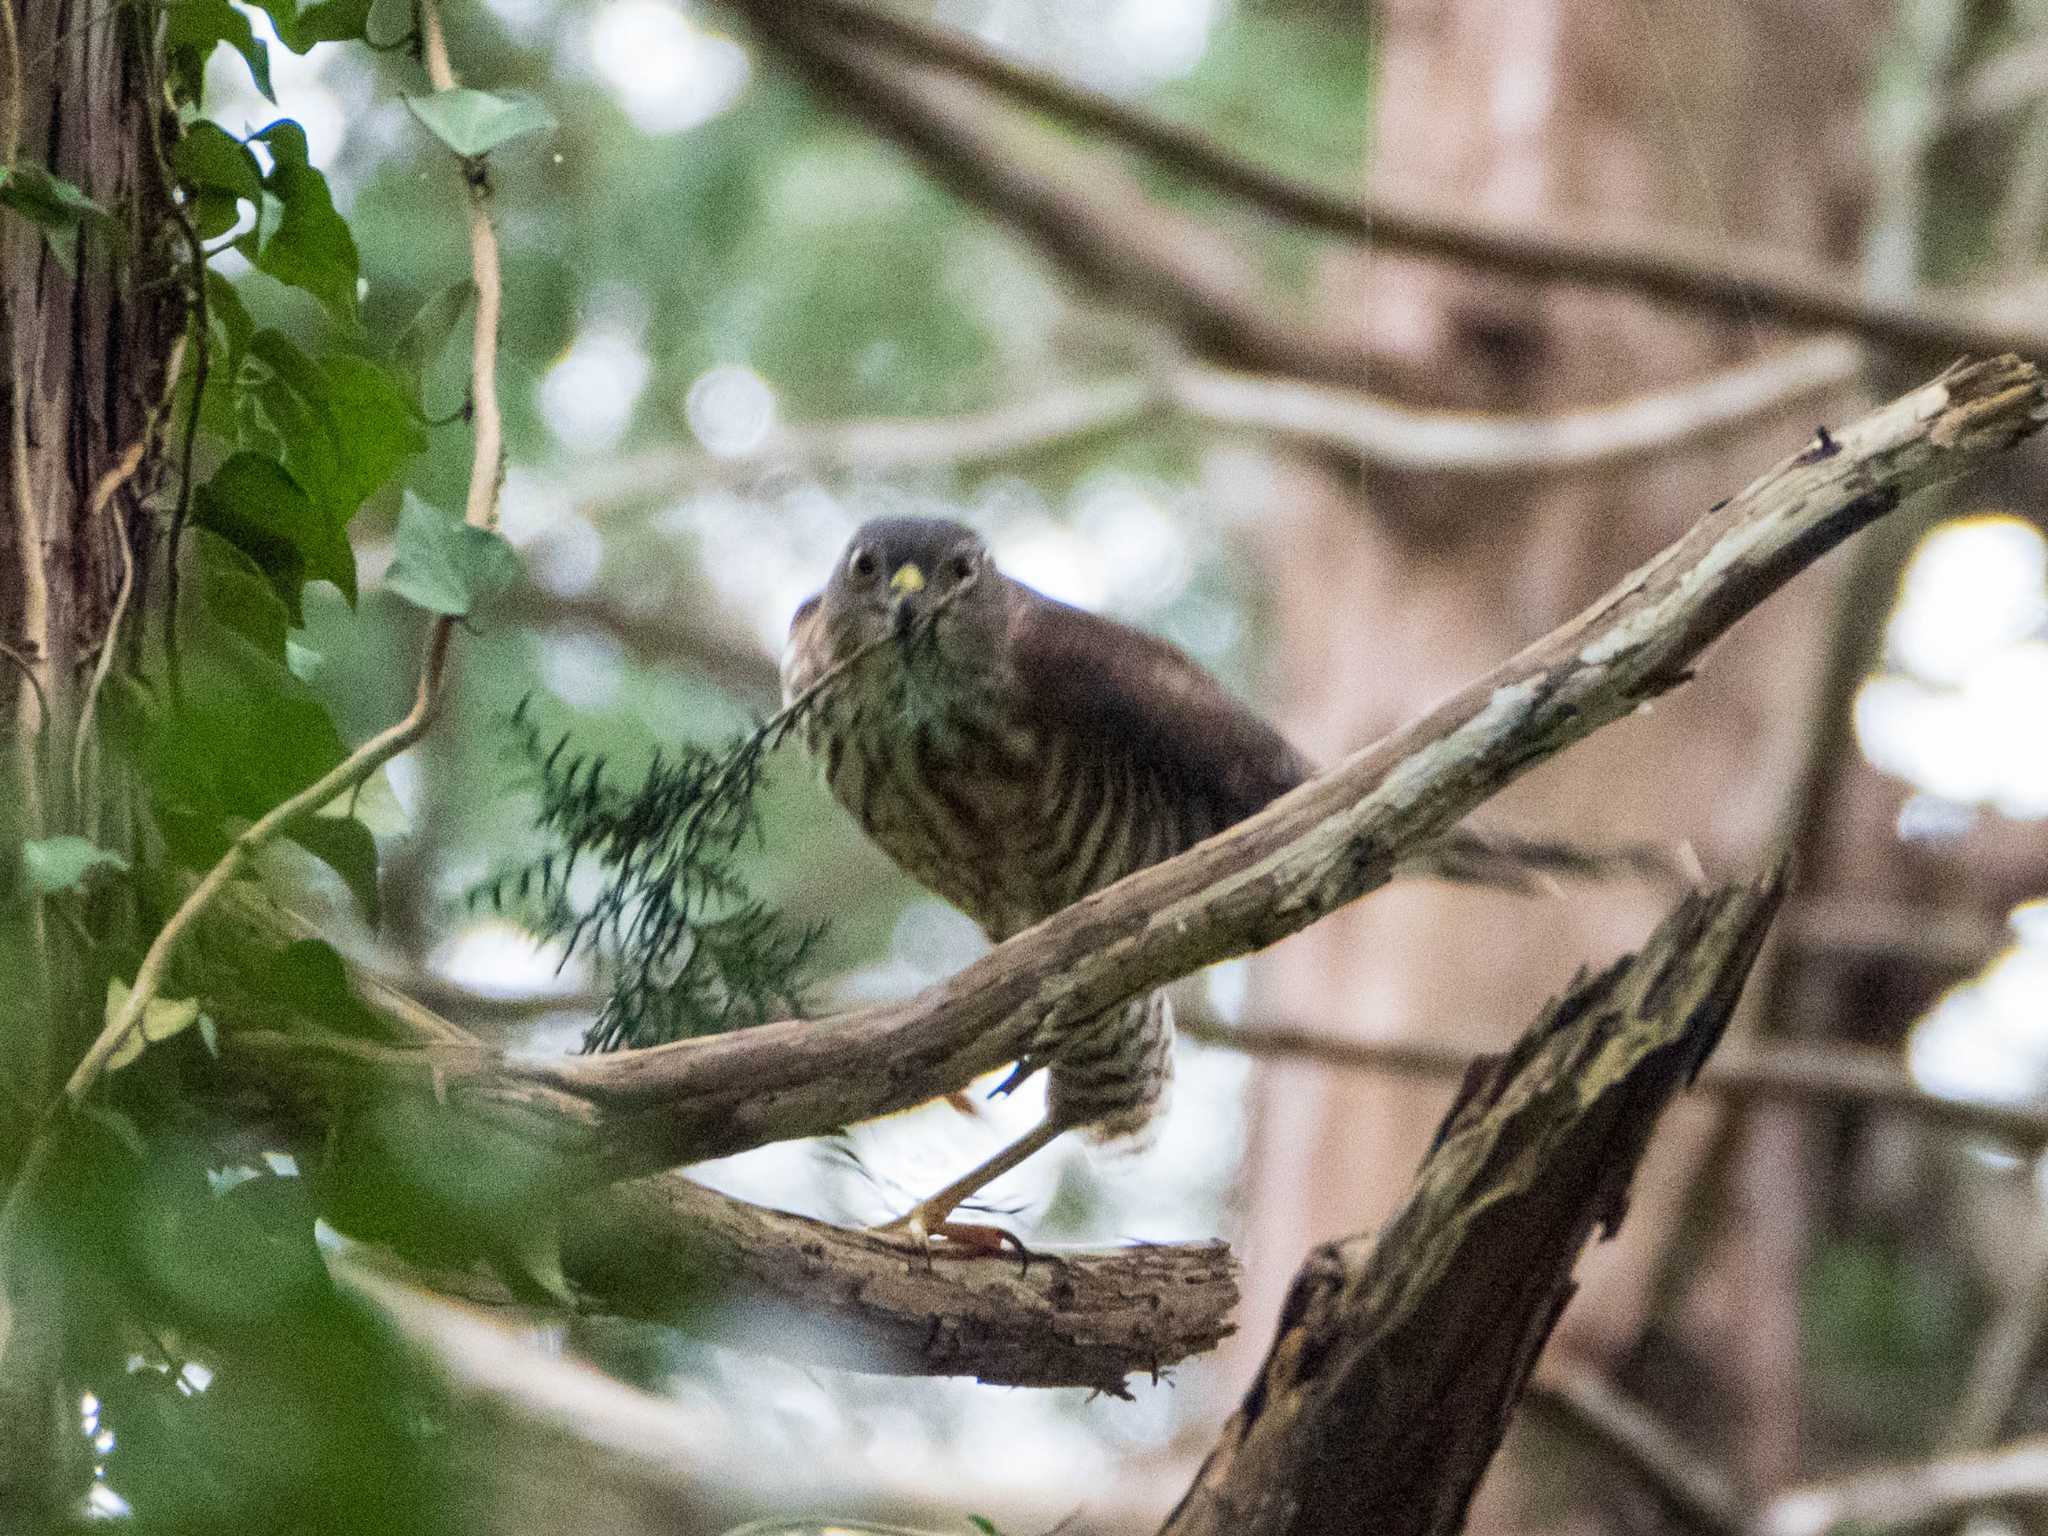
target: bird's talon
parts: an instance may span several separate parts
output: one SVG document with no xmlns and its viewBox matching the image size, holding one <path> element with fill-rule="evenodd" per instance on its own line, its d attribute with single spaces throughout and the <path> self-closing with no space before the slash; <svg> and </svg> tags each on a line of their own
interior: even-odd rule
<svg viewBox="0 0 2048 1536">
<path fill-rule="evenodd" d="M 918 1247 L 928 1249 L 936 1238 L 982 1254 L 997 1254 L 1007 1247 L 1013 1247 L 1029 1261 L 1030 1253 L 1016 1234 L 992 1225 L 928 1219 L 927 1211 L 920 1207 L 874 1229 L 881 1234 L 902 1236 Z"/>
</svg>

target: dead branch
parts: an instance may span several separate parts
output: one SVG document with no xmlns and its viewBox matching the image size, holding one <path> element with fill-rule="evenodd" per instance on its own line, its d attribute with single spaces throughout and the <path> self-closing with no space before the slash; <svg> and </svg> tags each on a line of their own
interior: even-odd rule
<svg viewBox="0 0 2048 1536">
<path fill-rule="evenodd" d="M 2012 358 L 1961 366 L 1784 460 L 1581 615 L 1406 727 L 1214 839 L 1084 900 L 907 1002 L 606 1056 L 520 1063 L 476 1048 L 399 1051 L 350 1043 L 239 1036 L 235 1051 L 346 1091 L 381 1081 L 429 1085 L 478 1115 L 545 1118 L 564 1135 L 572 1128 L 593 1176 L 624 1177 L 832 1128 L 922 1102 L 1015 1059 L 1043 1027 L 1090 1016 L 1213 962 L 1272 944 L 1385 882 L 1407 851 L 1441 833 L 1529 767 L 1686 680 L 1697 656 L 1740 617 L 1834 545 L 1894 508 L 1907 492 L 1954 476 L 2038 430 L 2048 404 L 2035 369 Z"/>
<path fill-rule="evenodd" d="M 1771 873 L 1753 885 L 1687 899 L 1637 955 L 1575 988 L 1546 1011 L 1508 1054 L 1476 1066 L 1404 1204 L 1376 1239 L 1361 1235 L 1322 1245 L 1298 1272 L 1267 1362 L 1163 1532 L 1165 1536 L 1291 1536 L 1369 1530 L 1384 1536 L 1436 1536 L 1461 1530 L 1467 1502 L 1496 1449 L 1541 1348 L 1574 1289 L 1572 1268 L 1597 1227 L 1609 1235 L 1620 1221 L 1635 1168 L 1661 1112 L 1689 1081 L 1718 1041 L 1780 898 L 1780 878 Z"/>
<path fill-rule="evenodd" d="M 961 1375 L 1004 1386 L 1082 1386 L 1123 1397 L 1131 1375 L 1155 1375 L 1227 1337 L 1237 1300 L 1236 1263 L 1222 1242 L 1035 1251 L 1030 1258 L 939 1250 L 921 1257 L 882 1237 L 748 1204 L 671 1173 L 585 1193 L 559 1210 L 560 1265 L 581 1314 L 669 1324 L 797 1362 L 900 1375 Z M 351 969 L 352 988 L 396 1043 L 476 1051 L 474 1037 L 366 971 Z M 275 948 L 314 935 L 310 925 L 244 890 L 230 900 L 234 919 L 255 942 Z M 449 1271 L 443 1266 L 414 1272 L 417 1278 L 448 1294 L 503 1305 L 513 1298 L 482 1271 Z M 249 1042 L 271 1037 L 239 1029 L 222 1042 L 246 1062 Z M 552 1143 L 554 1127 L 538 1114 L 524 1128 Z"/>
<path fill-rule="evenodd" d="M 2048 1103 L 2015 1103 L 1942 1097 L 1919 1087 L 1904 1071 L 1892 1051 L 1837 1043 L 1823 1046 L 1776 1044 L 1731 1047 L 1702 1070 L 1699 1090 L 1726 1100 L 1778 1102 L 1896 1111 L 1926 1123 L 1994 1136 L 2026 1150 L 2048 1146 Z M 1183 1017 L 1178 1027 L 1190 1039 L 1256 1056 L 1311 1060 L 1339 1068 L 1452 1080 L 1461 1078 L 1476 1058 L 1476 1052 L 1424 1040 L 1352 1040 L 1282 1023 L 1234 1026 Z"/>
<path fill-rule="evenodd" d="M 770 711 L 780 703 L 780 677 L 776 658 L 736 621 L 713 604 L 669 604 L 647 611 L 592 592 L 561 598 L 531 586 L 520 586 L 492 598 L 482 617 L 482 623 L 510 623 L 536 629 L 594 631 L 614 640 L 641 664 L 680 666 L 722 688 L 744 704 Z"/>
<path fill-rule="evenodd" d="M 685 1326 L 759 1352 L 848 1369 L 902 1375 L 960 1375 L 1011 1386 L 1085 1386 L 1123 1398 L 1127 1377 L 1151 1375 L 1214 1346 L 1235 1329 L 1236 1265 L 1225 1243 L 1215 1242 L 979 1255 L 908 1255 L 900 1241 L 755 1207 L 669 1174 L 620 1186 L 577 1203 L 565 1224 L 564 1267 L 573 1284 L 603 1295 L 607 1313 Z M 706 1294 L 725 1301 L 705 1317 Z"/>
<path fill-rule="evenodd" d="M 1418 411 L 1354 390 L 1194 365 L 1169 367 L 1155 384 L 1131 377 L 1057 390 L 1001 409 L 939 418 L 853 421 L 784 430 L 751 454 L 727 458 L 679 447 L 650 451 L 607 469 L 575 492 L 579 503 L 596 517 L 622 506 L 650 504 L 710 484 L 752 485 L 790 474 L 896 473 L 941 465 L 963 467 L 1073 443 L 1173 410 L 1221 428 L 1258 431 L 1347 454 L 1376 467 L 1404 472 L 1473 475 L 1545 474 L 1628 461 L 1680 448 L 1751 423 L 1854 380 L 1860 369 L 1861 349 L 1841 338 L 1825 337 L 1786 347 L 1673 388 L 1599 407 L 1540 415 Z M 539 614 L 554 601 L 536 593 L 523 598 L 520 609 Z"/>
<path fill-rule="evenodd" d="M 1696 231 L 1546 229 L 1475 218 L 1467 212 L 1424 208 L 1380 198 L 1362 201 L 1259 167 L 1197 130 L 1171 123 L 1110 97 L 1011 61 L 963 34 L 858 0 L 814 0 L 804 14 L 848 37 L 993 88 L 1026 105 L 1141 150 L 1174 170 L 1302 227 L 1357 242 L 1460 262 L 1527 279 L 1626 289 L 1677 304 L 1751 313 L 1786 323 L 1846 330 L 1872 341 L 1930 357 L 2009 349 L 2048 357 L 2048 327 L 1999 319 L 1963 299 L 1869 297 L 1858 273 L 1769 249 L 1713 241 Z M 2040 81 L 2038 57 L 2015 52 L 2008 80 L 1983 80 L 1965 102 L 1981 100 L 1999 111 Z M 757 21 L 771 0 L 731 0 Z"/>
</svg>

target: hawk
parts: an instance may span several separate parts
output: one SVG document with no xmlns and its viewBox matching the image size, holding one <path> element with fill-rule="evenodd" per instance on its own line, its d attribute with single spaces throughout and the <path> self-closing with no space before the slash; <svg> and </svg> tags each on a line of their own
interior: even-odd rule
<svg viewBox="0 0 2048 1536">
<path fill-rule="evenodd" d="M 971 529 L 943 519 L 882 518 L 857 530 L 822 589 L 796 610 L 781 670 L 785 699 L 793 702 L 839 668 L 811 702 L 799 728 L 833 795 L 902 870 L 961 909 L 997 943 L 1133 872 L 1179 853 L 1257 811 L 1313 773 L 1303 755 L 1186 654 L 1164 640 L 1050 598 L 1002 574 Z M 986 1240 L 991 1229 L 951 1225 L 947 1217 L 967 1197 L 1071 1128 L 1110 1140 L 1142 1132 L 1170 1090 L 1173 1024 L 1164 993 L 1155 993 L 1034 1042 L 1012 1080 L 1042 1066 L 1049 1074 L 1048 1110 L 1042 1124 L 884 1229 Z M 1477 834 L 1453 833 L 1433 867 L 1460 878 L 1500 880 L 1501 844 Z M 1514 854 L 1518 884 L 1528 883 L 1523 861 L 1583 872 L 1584 857 L 1527 844 Z"/>
</svg>

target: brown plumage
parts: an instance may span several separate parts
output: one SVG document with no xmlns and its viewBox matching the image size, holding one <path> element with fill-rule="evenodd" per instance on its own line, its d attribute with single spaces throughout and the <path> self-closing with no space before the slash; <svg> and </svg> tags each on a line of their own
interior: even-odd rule
<svg viewBox="0 0 2048 1536">
<path fill-rule="evenodd" d="M 1136 870 L 1178 853 L 1257 810 L 1308 776 L 1308 764 L 1282 737 L 1173 645 L 1055 600 L 1001 575 L 972 530 L 943 520 L 881 519 L 857 531 L 824 590 L 797 610 L 783 667 L 785 696 L 793 698 L 862 647 L 873 647 L 819 698 L 804 727 L 832 793 L 905 871 L 961 908 L 997 942 Z M 1170 1081 L 1172 1026 L 1163 995 L 1154 995 L 1036 1043 L 1025 1065 L 1051 1072 L 1047 1124 L 898 1223 L 914 1231 L 941 1230 L 953 1204 L 1069 1127 L 1114 1137 L 1140 1131 L 1161 1105 Z"/>
<path fill-rule="evenodd" d="M 1257 811 L 1310 775 L 1310 766 L 1290 744 L 1184 653 L 1158 638 L 1056 601 L 1002 575 L 973 531 L 942 519 L 879 519 L 858 529 L 823 590 L 797 610 L 783 664 L 784 697 L 793 699 L 834 673 L 804 719 L 805 738 L 835 796 L 904 871 L 959 906 L 997 942 L 1139 869 L 1177 854 Z M 1113 1138 L 1143 1130 L 1170 1088 L 1172 1021 L 1160 993 L 1034 1041 L 1019 1072 L 1047 1068 L 1051 1079 L 1046 1123 L 894 1224 L 917 1233 L 942 1230 L 960 1200 L 1070 1127 Z M 1520 889 L 1541 888 L 1550 877 L 1624 872 L 1668 880 L 1679 874 L 1668 852 L 1638 847 L 1591 853 L 1568 846 L 1455 829 L 1403 864 L 1405 871 Z"/>
</svg>

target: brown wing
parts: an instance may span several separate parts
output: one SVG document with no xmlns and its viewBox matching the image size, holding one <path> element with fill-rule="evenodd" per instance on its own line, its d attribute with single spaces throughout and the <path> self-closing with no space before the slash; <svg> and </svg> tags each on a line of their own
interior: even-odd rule
<svg viewBox="0 0 2048 1536">
<path fill-rule="evenodd" d="M 1070 734 L 1083 756 L 1132 765 L 1167 809 L 1167 829 L 1139 863 L 1172 855 L 1255 812 L 1309 776 L 1310 765 L 1290 743 L 1176 646 L 1138 630 L 1053 600 L 1013 581 L 1010 624 L 1011 654 L 1020 684 L 1040 724 Z"/>
</svg>

